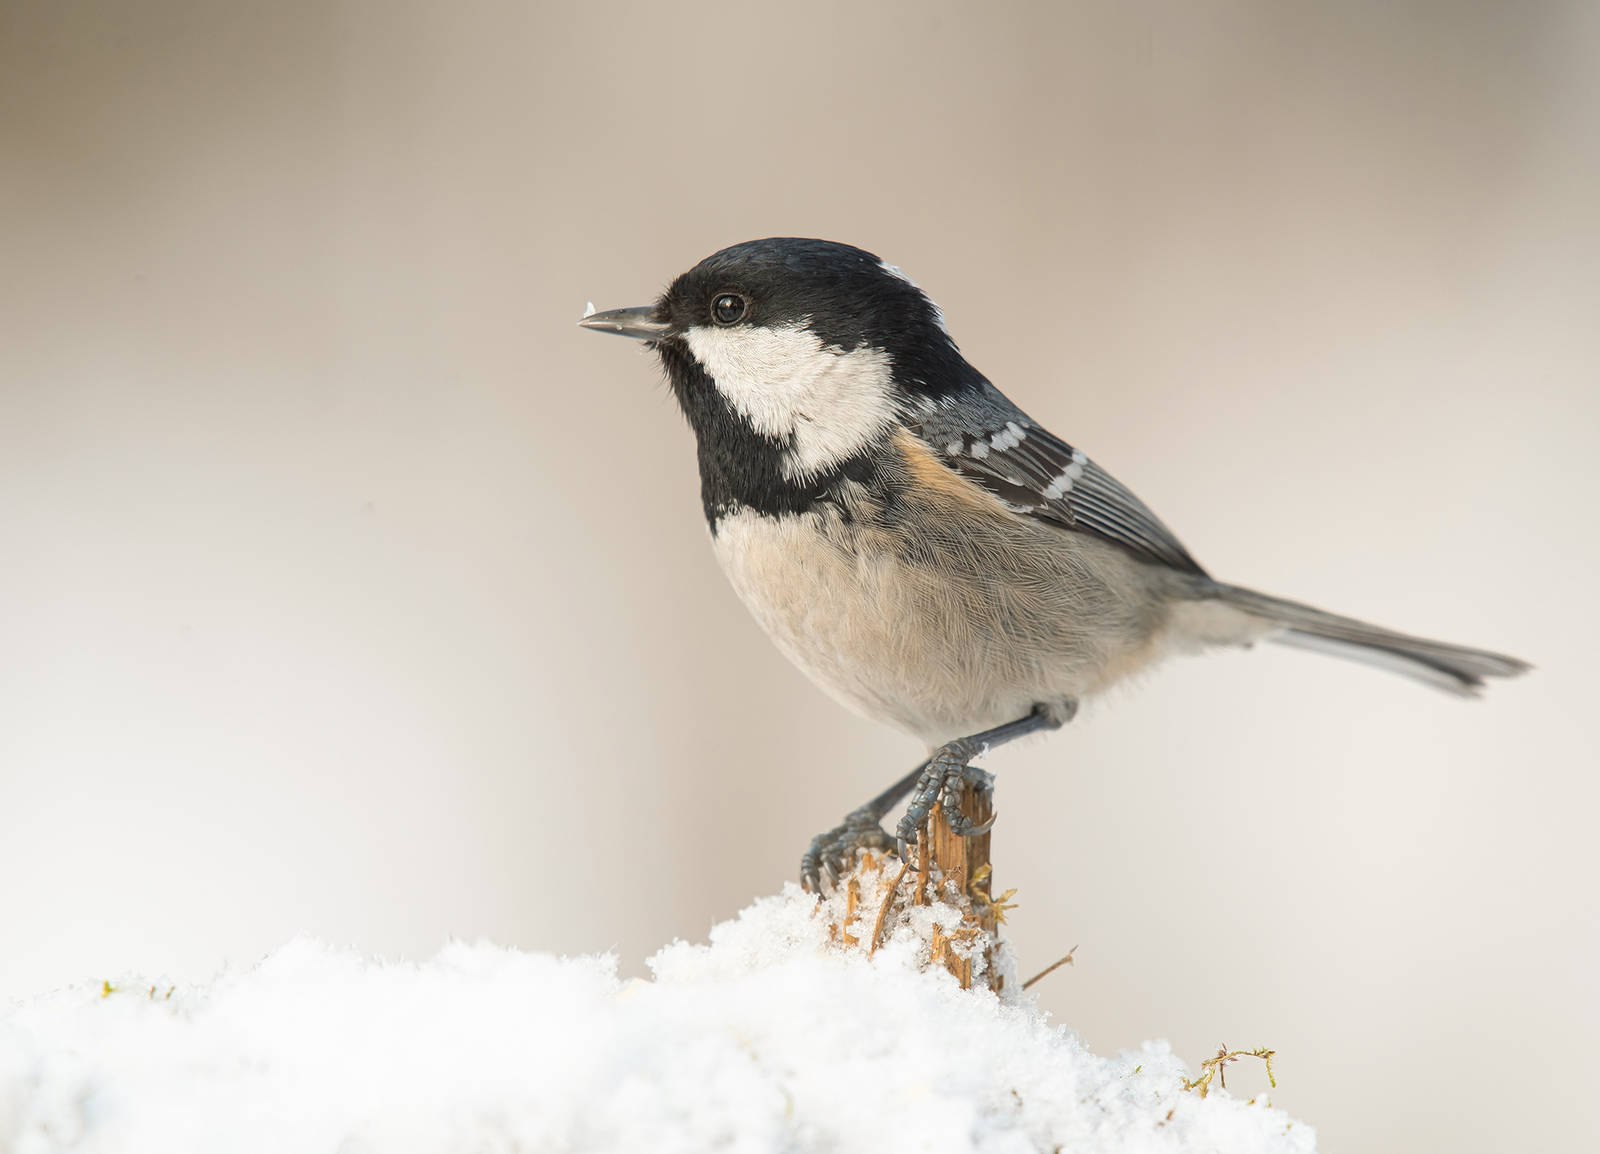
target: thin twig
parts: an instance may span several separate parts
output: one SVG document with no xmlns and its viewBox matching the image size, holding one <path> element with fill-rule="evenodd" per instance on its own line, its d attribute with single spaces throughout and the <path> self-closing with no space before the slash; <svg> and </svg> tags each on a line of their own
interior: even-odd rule
<svg viewBox="0 0 1600 1154">
<path fill-rule="evenodd" d="M 1067 954 L 1031 978 L 1024 982 L 1022 988 L 1026 990 L 1062 966 L 1073 964 L 1075 951 L 1079 947 L 1075 945 Z"/>
</svg>

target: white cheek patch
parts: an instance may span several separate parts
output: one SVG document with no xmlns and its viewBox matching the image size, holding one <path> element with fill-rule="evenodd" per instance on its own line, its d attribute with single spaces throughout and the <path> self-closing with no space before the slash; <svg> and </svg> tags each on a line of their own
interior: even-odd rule
<svg viewBox="0 0 1600 1154">
<path fill-rule="evenodd" d="M 691 327 L 685 334 L 686 344 L 730 404 L 760 433 L 793 442 L 782 464 L 789 479 L 806 479 L 854 455 L 888 429 L 896 419 L 891 364 L 885 351 L 864 346 L 848 352 L 828 345 L 802 324 L 778 326 Z"/>
</svg>

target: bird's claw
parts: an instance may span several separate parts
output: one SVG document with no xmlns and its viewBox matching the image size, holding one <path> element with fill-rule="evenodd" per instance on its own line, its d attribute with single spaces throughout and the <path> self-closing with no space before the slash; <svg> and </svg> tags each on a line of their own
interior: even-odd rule
<svg viewBox="0 0 1600 1154">
<path fill-rule="evenodd" d="M 924 827 L 935 805 L 939 806 L 951 830 L 959 836 L 972 837 L 986 832 L 993 826 L 994 816 L 982 822 L 975 821 L 962 813 L 960 807 L 962 792 L 967 785 L 981 792 L 993 791 L 993 775 L 970 765 L 969 761 L 983 751 L 968 740 L 958 740 L 943 747 L 930 758 L 912 794 L 910 802 L 897 827 L 897 842 L 903 861 L 908 846 L 914 843 L 920 830 Z"/>
<path fill-rule="evenodd" d="M 961 812 L 960 803 L 965 787 L 984 794 L 992 794 L 994 776 L 970 764 L 971 759 L 983 753 L 988 746 L 973 739 L 958 739 L 940 748 L 924 765 L 911 790 L 910 802 L 892 837 L 880 824 L 884 814 L 903 790 L 902 785 L 848 814 L 841 825 L 814 838 L 801 860 L 801 883 L 808 892 L 818 893 L 836 886 L 854 867 L 859 850 L 894 851 L 902 862 L 912 863 L 911 847 L 915 846 L 935 806 L 939 806 L 952 832 L 967 838 L 987 833 L 996 821 L 993 815 L 979 823 Z"/>
<path fill-rule="evenodd" d="M 941 791 L 940 804 L 944 817 L 952 832 L 961 837 L 974 837 L 990 832 L 998 814 L 992 813 L 984 820 L 979 822 L 962 813 L 960 807 L 964 785 L 979 793 L 992 794 L 994 779 L 992 774 L 968 764 L 959 775 L 947 779 Z"/>
<path fill-rule="evenodd" d="M 881 815 L 867 807 L 849 813 L 841 825 L 814 838 L 801 860 L 801 883 L 808 892 L 821 893 L 824 883 L 831 889 L 853 869 L 859 851 L 873 849 L 888 851 L 895 847 L 894 839 L 880 825 Z"/>
</svg>

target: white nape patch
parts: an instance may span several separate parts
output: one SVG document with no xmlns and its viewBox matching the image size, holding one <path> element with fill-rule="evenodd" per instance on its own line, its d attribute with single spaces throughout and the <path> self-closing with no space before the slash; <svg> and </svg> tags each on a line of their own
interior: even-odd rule
<svg viewBox="0 0 1600 1154">
<path fill-rule="evenodd" d="M 1064 496 L 1082 476 L 1087 463 L 1087 456 L 1080 450 L 1074 450 L 1070 463 L 1066 469 L 1053 480 L 1042 493 L 1046 500 L 1054 501 Z"/>
<path fill-rule="evenodd" d="M 949 336 L 948 329 L 942 309 L 899 267 L 880 260 L 880 267 L 886 272 L 914 288 L 922 295 L 932 309 L 935 321 L 942 332 Z"/>
<path fill-rule="evenodd" d="M 852 351 L 828 346 L 802 323 L 782 326 L 692 327 L 684 335 L 690 350 L 730 403 L 761 433 L 793 442 L 782 463 L 786 477 L 804 480 L 852 456 L 884 433 L 896 420 L 891 361 L 886 351 L 864 345 Z"/>
</svg>

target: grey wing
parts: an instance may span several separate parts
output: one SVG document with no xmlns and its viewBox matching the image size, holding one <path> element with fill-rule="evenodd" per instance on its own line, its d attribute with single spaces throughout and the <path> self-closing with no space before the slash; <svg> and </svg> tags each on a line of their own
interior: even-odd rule
<svg viewBox="0 0 1600 1154">
<path fill-rule="evenodd" d="M 939 403 L 910 427 L 949 468 L 984 487 L 1013 510 L 1056 524 L 1065 529 L 1092 534 L 1132 552 L 1144 560 L 1203 577 L 1204 571 L 1175 536 L 1136 496 L 1084 454 L 1033 422 L 989 385 L 982 391 Z"/>
</svg>

